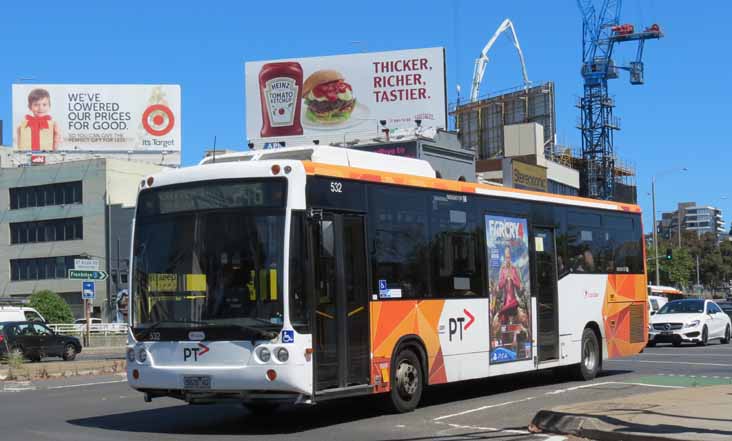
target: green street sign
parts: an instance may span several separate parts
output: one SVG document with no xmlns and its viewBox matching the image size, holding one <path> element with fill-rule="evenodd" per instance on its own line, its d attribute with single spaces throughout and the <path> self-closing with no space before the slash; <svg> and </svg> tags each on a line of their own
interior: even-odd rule
<svg viewBox="0 0 732 441">
<path fill-rule="evenodd" d="M 80 270 L 68 269 L 68 279 L 81 280 L 97 280 L 102 281 L 108 279 L 108 273 L 104 271 L 94 270 Z"/>
</svg>

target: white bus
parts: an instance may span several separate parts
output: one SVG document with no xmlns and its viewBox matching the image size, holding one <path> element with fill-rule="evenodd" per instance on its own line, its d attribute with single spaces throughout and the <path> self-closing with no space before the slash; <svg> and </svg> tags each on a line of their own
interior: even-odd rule
<svg viewBox="0 0 732 441">
<path fill-rule="evenodd" d="M 130 386 L 144 393 L 145 401 L 168 395 L 194 404 L 233 399 L 257 410 L 270 410 L 280 402 L 313 403 L 332 398 L 377 393 L 388 393 L 396 411 L 414 410 L 426 385 L 568 366 L 581 378 L 593 379 L 605 359 L 640 353 L 647 339 L 647 296 L 641 214 L 638 206 L 434 178 L 436 173 L 425 161 L 324 146 L 307 146 L 224 155 L 195 166 L 151 176 L 141 182 L 134 227 L 127 375 Z"/>
</svg>

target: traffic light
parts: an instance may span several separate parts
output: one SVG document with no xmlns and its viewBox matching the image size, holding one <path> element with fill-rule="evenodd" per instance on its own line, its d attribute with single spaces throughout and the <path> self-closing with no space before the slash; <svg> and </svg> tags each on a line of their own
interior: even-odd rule
<svg viewBox="0 0 732 441">
<path fill-rule="evenodd" d="M 672 250 L 671 248 L 667 248 L 666 253 L 666 260 L 672 260 L 673 256 Z"/>
</svg>

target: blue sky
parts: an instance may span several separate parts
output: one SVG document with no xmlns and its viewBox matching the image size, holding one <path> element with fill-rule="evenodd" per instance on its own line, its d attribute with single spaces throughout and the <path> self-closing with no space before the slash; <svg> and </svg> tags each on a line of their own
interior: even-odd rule
<svg viewBox="0 0 732 441">
<path fill-rule="evenodd" d="M 6 121 L 3 144 L 10 144 L 11 84 L 27 77 L 45 83 L 179 83 L 182 89 L 183 165 L 195 164 L 216 135 L 219 148 L 245 146 L 244 99 L 244 61 L 439 46 L 446 46 L 449 101 L 454 101 L 456 84 L 469 91 L 474 59 L 502 20 L 508 16 L 515 22 L 532 82 L 555 80 L 558 135 L 560 142 L 578 147 L 580 143 L 575 102 L 582 92 L 582 80 L 579 74 L 581 51 L 581 18 L 574 0 L 448 1 L 395 1 L 343 2 L 314 0 L 307 2 L 194 1 L 162 2 L 137 1 L 107 2 L 97 1 L 6 3 L 0 9 L 0 41 L 5 42 L 0 78 L 0 118 Z M 694 201 L 723 207 L 727 221 L 732 220 L 732 191 L 730 187 L 729 103 L 732 99 L 728 82 L 731 4 L 719 0 L 703 7 L 678 0 L 625 0 L 621 20 L 641 26 L 659 22 L 667 37 L 645 45 L 646 85 L 630 86 L 626 75 L 610 84 L 622 130 L 616 135 L 616 148 L 621 158 L 637 167 L 640 204 L 646 213 L 646 229 L 650 224 L 650 177 L 658 174 L 657 210 L 671 210 L 677 201 Z M 494 46 L 481 91 L 498 91 L 521 84 L 520 69 L 510 41 L 504 37 Z M 622 47 L 616 54 L 616 62 L 629 62 L 636 52 L 634 47 Z M 690 170 L 684 173 L 664 172 L 684 167 Z"/>
</svg>

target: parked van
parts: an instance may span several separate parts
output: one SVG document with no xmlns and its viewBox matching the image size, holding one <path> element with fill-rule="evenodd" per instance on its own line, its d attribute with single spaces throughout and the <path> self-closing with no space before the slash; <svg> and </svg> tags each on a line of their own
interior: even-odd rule
<svg viewBox="0 0 732 441">
<path fill-rule="evenodd" d="M 649 295 L 648 297 L 649 315 L 653 315 L 664 305 L 669 301 L 665 296 Z"/>
<path fill-rule="evenodd" d="M 25 321 L 45 323 L 46 321 L 44 317 L 34 308 L 21 306 L 0 306 L 0 322 L 15 321 Z"/>
</svg>

